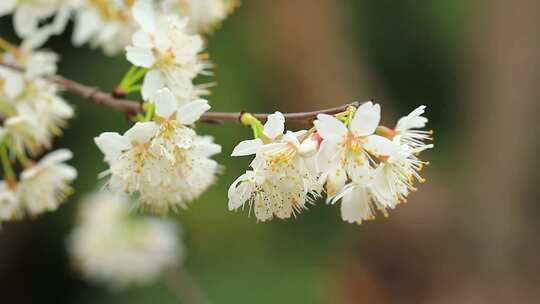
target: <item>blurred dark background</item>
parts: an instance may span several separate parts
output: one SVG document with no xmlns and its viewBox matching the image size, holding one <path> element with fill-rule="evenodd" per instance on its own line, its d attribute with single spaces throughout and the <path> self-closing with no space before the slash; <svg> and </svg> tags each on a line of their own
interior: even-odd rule
<svg viewBox="0 0 540 304">
<path fill-rule="evenodd" d="M 538 123 L 540 85 L 540 2 L 536 0 L 460 0 L 402 1 L 334 0 L 244 0 L 242 5 L 209 40 L 210 56 L 217 66 L 215 80 L 218 84 L 209 98 L 215 110 L 294 111 L 319 108 L 373 98 L 383 106 L 383 121 L 390 125 L 421 103 L 428 106 L 429 127 L 435 130 L 435 148 L 424 155 L 432 164 L 423 172 L 429 181 L 389 216 L 359 226 L 346 224 L 340 220 L 339 206 L 328 206 L 320 202 L 297 219 L 259 224 L 245 213 L 228 213 L 226 192 L 229 185 L 248 165 L 249 159 L 231 159 L 227 156 L 236 142 L 251 135 L 249 130 L 232 123 L 221 126 L 202 126 L 198 132 L 212 134 L 225 150 L 217 159 L 227 168 L 217 184 L 189 209 L 175 216 L 183 227 L 183 236 L 188 253 L 185 268 L 215 303 L 540 303 L 539 214 L 540 127 Z M 4 303 L 177 303 L 163 283 L 117 292 L 86 284 L 72 271 L 64 247 L 65 238 L 73 226 L 78 197 L 96 187 L 98 173 L 106 168 L 101 155 L 91 140 L 102 131 L 124 131 L 130 125 L 121 114 L 90 105 L 77 96 L 65 95 L 76 106 L 77 116 L 55 146 L 73 149 L 80 176 L 75 185 L 77 192 L 60 210 L 31 221 L 4 224 L 0 236 L 0 292 Z M 65 35 L 51 40 L 47 47 L 61 53 L 60 73 L 85 83 L 111 90 L 129 66 L 122 57 L 106 58 L 97 50 L 71 48 L 69 41 L 70 28 Z M 9 17 L 0 18 L 0 33 L 15 42 Z"/>
</svg>

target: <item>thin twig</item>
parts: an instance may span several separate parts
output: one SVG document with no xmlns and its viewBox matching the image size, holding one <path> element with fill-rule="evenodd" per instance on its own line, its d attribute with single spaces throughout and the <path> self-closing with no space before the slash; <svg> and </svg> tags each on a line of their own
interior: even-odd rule
<svg viewBox="0 0 540 304">
<path fill-rule="evenodd" d="M 59 75 L 52 75 L 45 78 L 50 81 L 59 85 L 66 89 L 66 90 L 83 97 L 94 104 L 111 108 L 124 113 L 128 116 L 134 116 L 142 111 L 141 102 L 126 99 L 116 98 L 110 93 L 101 90 L 97 88 L 88 86 Z M 342 106 L 315 111 L 307 112 L 284 113 L 285 118 L 290 121 L 310 121 L 316 118 L 317 114 L 335 114 L 346 111 L 349 106 L 359 106 L 360 102 L 354 102 Z M 209 123 L 219 123 L 227 121 L 239 121 L 244 112 L 206 112 L 199 121 Z M 23 73 L 24 69 L 17 65 L 0 60 L 0 65 Z M 270 114 L 266 113 L 251 114 L 258 119 L 265 121 Z"/>
</svg>

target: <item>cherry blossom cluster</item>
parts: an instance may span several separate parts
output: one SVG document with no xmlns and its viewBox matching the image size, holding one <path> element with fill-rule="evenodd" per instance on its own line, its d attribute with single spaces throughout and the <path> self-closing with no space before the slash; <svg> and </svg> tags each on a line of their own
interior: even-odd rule
<svg viewBox="0 0 540 304">
<path fill-rule="evenodd" d="M 123 135 L 107 132 L 96 138 L 96 143 L 103 153 L 110 168 L 106 173 L 110 176 L 108 184 L 110 190 L 117 192 L 125 192 L 137 196 L 136 204 L 139 208 L 158 214 L 164 214 L 179 207 L 185 208 L 187 204 L 200 196 L 215 180 L 220 166 L 210 157 L 221 152 L 221 147 L 213 142 L 210 136 L 199 136 L 191 127 L 210 107 L 207 101 L 199 97 L 205 90 L 193 84 L 193 80 L 210 66 L 202 57 L 203 41 L 201 36 L 190 33 L 187 20 L 182 20 L 178 16 L 159 14 L 153 3 L 145 1 L 136 2 L 132 10 L 134 18 L 140 26 L 140 30 L 133 34 L 132 45 L 126 46 L 126 57 L 134 66 L 142 69 L 128 74 L 118 89 L 126 93 L 139 86 L 137 82 L 141 77 L 139 71 L 144 71 L 144 78 L 139 90 L 146 103 L 145 114 L 139 116 L 139 121 Z"/>
<path fill-rule="evenodd" d="M 94 140 L 105 156 L 105 160 L 111 168 L 104 173 L 110 176 L 108 184 L 110 190 L 117 192 L 126 192 L 137 196 L 137 206 L 148 211 L 159 214 L 165 214 L 170 210 L 175 210 L 179 207 L 185 208 L 187 203 L 197 198 L 214 182 L 220 166 L 210 157 L 221 152 L 221 147 L 213 142 L 213 138 L 206 136 L 200 136 L 189 126 L 198 120 L 200 116 L 210 108 L 206 100 L 197 100 L 178 107 L 177 101 L 169 89 L 165 88 L 157 92 L 154 100 L 155 110 L 154 121 L 138 122 L 122 135 L 112 132 L 105 132 Z"/>
<path fill-rule="evenodd" d="M 141 113 L 130 118 L 136 123 L 124 133 L 106 132 L 96 137 L 95 142 L 104 154 L 109 167 L 101 176 L 107 177 L 106 187 L 86 199 L 80 207 L 80 220 L 69 238 L 68 247 L 75 265 L 87 280 L 108 285 L 114 288 L 149 282 L 156 278 L 165 270 L 179 264 L 183 253 L 175 224 L 163 219 L 142 216 L 130 211 L 135 208 L 159 214 L 185 207 L 214 183 L 220 167 L 211 157 L 222 150 L 211 137 L 198 135 L 193 128 L 194 123 L 211 107 L 201 97 L 209 94 L 210 85 L 193 84 L 198 75 L 211 75 L 211 64 L 204 50 L 205 40 L 201 35 L 211 33 L 237 5 L 237 1 L 217 0 L 0 0 L 0 17 L 13 13 L 13 27 L 22 41 L 18 47 L 0 38 L 0 153 L 4 178 L 0 183 L 0 222 L 32 217 L 57 208 L 72 191 L 70 184 L 76 177 L 77 171 L 65 163 L 73 156 L 69 150 L 61 149 L 42 156 L 74 115 L 74 110 L 59 94 L 63 88 L 56 75 L 58 54 L 37 50 L 52 36 L 62 33 L 71 19 L 74 24 L 72 42 L 74 46 L 88 45 L 102 50 L 107 55 L 115 55 L 123 51 L 132 65 L 113 93 L 122 96 L 139 92 L 143 101 Z"/>
<path fill-rule="evenodd" d="M 418 154 L 427 149 L 432 148 L 433 144 L 425 142 L 431 140 L 431 131 L 417 130 L 425 126 L 427 120 L 423 115 L 426 106 L 421 106 L 398 121 L 397 125 L 392 129 L 380 125 L 380 105 L 367 102 L 356 108 L 352 107 L 347 111 L 337 115 L 319 114 L 312 129 L 293 132 L 289 131 L 285 132 L 285 120 L 283 114 L 277 112 L 269 116 L 264 126 L 252 117 L 245 116 L 244 123 L 254 128 L 256 139 L 239 142 L 231 156 L 255 155 L 249 170 L 238 178 L 229 189 L 229 210 L 237 210 L 247 204 L 259 221 L 266 221 L 275 217 L 285 219 L 300 213 L 326 190 L 327 200 L 331 205 L 341 200 L 341 215 L 344 221 L 352 223 L 361 223 L 374 218 L 376 210 L 387 216 L 387 209 L 392 209 L 405 200 L 409 193 L 416 190 L 414 185 L 415 181 L 424 182 L 419 173 L 427 162 L 418 159 Z"/>
<path fill-rule="evenodd" d="M 0 222 L 10 220 L 21 219 L 27 216 L 34 217 L 47 211 L 54 211 L 72 191 L 69 185 L 77 176 L 76 170 L 63 162 L 72 158 L 71 152 L 64 149 L 49 153 L 36 163 L 28 158 L 40 156 L 45 149 L 51 149 L 54 136 L 60 135 L 67 122 L 75 114 L 72 108 L 59 94 L 60 88 L 44 78 L 56 72 L 57 55 L 51 52 L 37 51 L 24 47 L 17 47 L 1 39 L 0 46 L 4 51 L 0 58 L 5 62 L 18 65 L 24 68 L 25 72 L 0 67 L 0 115 L 2 122 L 0 129 L 0 151 L 5 179 L 0 184 Z M 23 169 L 17 177 L 13 163 L 16 159 Z"/>
<path fill-rule="evenodd" d="M 135 4 L 142 2 L 155 6 L 154 11 L 178 16 L 188 21 L 187 27 L 190 32 L 203 34 L 213 31 L 235 8 L 239 3 L 235 0 L 131 0 L 1 0 L 0 5 L 0 17 L 4 15 L 13 14 L 13 25 L 16 32 L 21 38 L 33 41 L 33 45 L 39 46 L 45 42 L 48 37 L 62 33 L 70 19 L 74 20 L 75 25 L 71 42 L 76 46 L 87 44 L 93 47 L 99 47 L 108 55 L 114 55 L 120 53 L 130 43 L 132 36 L 139 28 L 135 19 L 130 11 Z"/>
</svg>

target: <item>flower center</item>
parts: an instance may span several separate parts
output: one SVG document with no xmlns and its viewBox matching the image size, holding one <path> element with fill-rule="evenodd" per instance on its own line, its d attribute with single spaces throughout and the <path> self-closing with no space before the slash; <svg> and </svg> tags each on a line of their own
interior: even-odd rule
<svg viewBox="0 0 540 304">
<path fill-rule="evenodd" d="M 117 8 L 116 5 L 112 4 L 110 0 L 90 0 L 90 4 L 93 4 L 98 11 L 102 18 L 106 20 L 125 21 L 129 20 L 129 10 L 124 11 Z M 122 0 L 123 4 L 128 7 L 132 6 L 135 0 Z"/>
<path fill-rule="evenodd" d="M 172 50 L 168 50 L 164 52 L 162 52 L 156 49 L 154 49 L 154 54 L 155 52 L 157 56 L 155 57 L 159 58 L 157 64 L 159 66 L 166 67 L 171 65 L 174 61 L 176 57 L 173 51 Z"/>
<path fill-rule="evenodd" d="M 148 150 L 149 143 L 144 143 L 146 144 L 138 144 L 134 145 L 134 156 L 135 170 L 133 170 L 137 173 L 141 173 L 145 161 L 148 155 L 149 155 Z"/>
<path fill-rule="evenodd" d="M 164 119 L 161 124 L 161 126 L 158 137 L 160 137 L 166 139 L 171 139 L 173 136 L 175 132 L 178 127 L 175 120 L 169 119 Z"/>
<path fill-rule="evenodd" d="M 365 137 L 355 136 L 352 132 L 348 132 L 348 133 L 345 140 L 345 145 L 347 149 L 350 153 L 359 153 L 363 151 L 365 143 L 368 141 Z"/>
</svg>

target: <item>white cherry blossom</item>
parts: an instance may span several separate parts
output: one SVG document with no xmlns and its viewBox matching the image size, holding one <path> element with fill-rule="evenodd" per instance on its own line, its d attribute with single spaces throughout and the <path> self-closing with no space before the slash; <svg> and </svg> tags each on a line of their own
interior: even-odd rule
<svg viewBox="0 0 540 304">
<path fill-rule="evenodd" d="M 374 133 L 380 121 L 380 105 L 368 102 L 361 105 L 355 112 L 350 122 L 346 124 L 334 117 L 326 114 L 320 114 L 314 124 L 318 133 L 323 138 L 318 156 L 318 166 L 326 182 L 326 192 L 331 197 L 337 195 L 349 181 L 362 185 L 367 185 L 372 178 L 371 155 L 378 156 L 387 156 L 397 150 L 397 146 L 388 139 Z"/>
<path fill-rule="evenodd" d="M 238 144 L 232 152 L 232 156 L 256 155 L 251 164 L 252 169 L 236 179 L 230 187 L 228 193 L 230 210 L 236 210 L 248 203 L 253 210 L 256 217 L 259 221 L 266 221 L 276 217 L 283 219 L 289 218 L 307 208 L 307 204 L 319 196 L 321 188 L 318 182 L 316 173 L 308 158 L 303 157 L 300 152 L 301 143 L 298 138 L 299 134 L 288 131 L 283 135 L 285 118 L 281 113 L 277 112 L 268 117 L 263 130 L 264 140 L 258 139 L 244 141 Z"/>
<path fill-rule="evenodd" d="M 61 129 L 67 126 L 67 121 L 74 116 L 74 110 L 60 95 L 60 90 L 58 86 L 42 78 L 56 73 L 56 64 L 58 57 L 55 53 L 29 49 L 19 48 L 17 54 L 7 53 L 3 59 L 7 62 L 17 65 L 25 69 L 25 73 L 4 68 L 0 68 L 0 115 L 5 118 L 4 127 L 15 148 L 21 152 L 26 150 L 35 156 L 45 148 L 50 148 L 54 136 L 58 136 L 62 133 Z"/>
<path fill-rule="evenodd" d="M 139 192 L 142 188 L 149 189 L 157 185 L 158 181 L 156 181 L 160 174 L 160 160 L 152 152 L 150 148 L 151 139 L 154 137 L 158 129 L 158 125 L 153 122 L 138 122 L 122 135 L 114 132 L 106 132 L 95 138 L 95 143 L 105 156 L 105 160 L 110 166 L 109 170 L 104 173 L 110 174 L 109 186 L 116 191 L 124 191 L 131 194 Z"/>
<path fill-rule="evenodd" d="M 193 85 L 193 79 L 207 68 L 209 64 L 200 58 L 199 54 L 203 51 L 204 45 L 201 37 L 187 33 L 187 20 L 182 20 L 172 15 L 157 15 L 150 2 L 140 1 L 134 5 L 133 14 L 142 29 L 133 35 L 132 44 L 126 48 L 128 61 L 137 66 L 149 69 L 145 77 L 141 92 L 145 100 L 151 100 L 154 94 L 160 89 L 166 87 L 172 91 L 180 105 L 195 100 L 200 93 L 205 91 Z"/>
<path fill-rule="evenodd" d="M 13 13 L 13 26 L 18 36 L 25 39 L 32 40 L 32 45 L 37 46 L 41 46 L 50 36 L 60 34 L 64 29 L 69 19 L 70 13 L 70 1 L 66 0 L 2 0 L 0 3 L 0 16 Z M 51 22 L 44 25 L 43 22 L 52 17 L 54 17 Z"/>
<path fill-rule="evenodd" d="M 72 42 L 76 47 L 88 43 L 93 47 L 99 47 L 108 55 L 115 55 L 122 51 L 129 43 L 132 35 L 137 29 L 136 24 L 130 11 L 133 1 L 116 0 L 112 1 L 97 0 L 81 0 L 74 1 L 75 17 L 74 19 L 75 25 L 72 38 Z"/>
<path fill-rule="evenodd" d="M 51 152 L 43 157 L 39 162 L 23 171 L 20 176 L 20 181 L 17 186 L 17 192 L 26 213 L 33 217 L 45 212 L 56 210 L 59 206 L 73 190 L 70 185 L 77 176 L 77 171 L 72 167 L 64 163 L 66 161 L 72 158 L 72 153 L 66 149 L 62 149 Z"/>
<path fill-rule="evenodd" d="M 420 106 L 409 114 L 399 119 L 394 130 L 397 136 L 400 136 L 400 142 L 415 150 L 416 153 L 433 147 L 433 145 L 425 143 L 427 141 L 432 141 L 433 131 L 419 130 L 418 129 L 424 128 L 428 120 L 424 115 L 426 106 Z"/>
<path fill-rule="evenodd" d="M 168 12 L 175 12 L 189 19 L 189 29 L 195 33 L 205 33 L 210 32 L 216 28 L 234 9 L 238 4 L 238 0 L 165 0 L 161 2 L 160 10 Z"/>
<path fill-rule="evenodd" d="M 418 158 L 417 154 L 434 146 L 423 142 L 427 139 L 431 139 L 428 132 L 410 129 L 424 127 L 428 119 L 422 116 L 425 107 L 421 106 L 410 114 L 400 119 L 395 130 L 385 128 L 387 134 L 392 140 L 375 135 L 377 139 L 375 143 L 380 146 L 370 146 L 370 139 L 364 139 L 362 148 L 364 155 L 364 169 L 368 178 L 358 179 L 348 171 L 346 158 L 341 158 L 336 170 L 343 168 L 347 175 L 337 179 L 341 190 L 336 190 L 337 194 L 329 197 L 331 204 L 341 200 L 341 214 L 344 221 L 355 223 L 361 223 L 366 220 L 374 219 L 376 210 L 387 216 L 389 209 L 393 209 L 400 203 L 405 201 L 410 192 L 416 191 L 414 181 L 425 181 L 418 173 L 426 163 Z M 325 142 L 331 142 L 335 133 L 327 132 L 328 127 L 321 127 L 320 121 L 314 124 L 322 131 L 321 135 L 324 139 L 321 147 L 319 163 L 324 173 L 325 161 L 332 158 L 328 156 L 335 147 L 326 150 Z M 378 109 L 371 105 L 365 108 L 372 111 L 371 116 L 366 112 L 362 114 L 365 121 L 371 121 L 371 126 L 365 129 L 372 133 L 377 127 L 379 119 Z M 351 123 L 353 123 L 363 107 L 359 107 Z M 345 147 L 357 147 L 348 143 Z"/>
<path fill-rule="evenodd" d="M 178 267 L 183 257 L 183 247 L 179 238 L 179 229 L 174 222 L 163 219 L 138 216 L 130 213 L 130 204 L 126 196 L 103 192 L 92 195 L 84 200 L 79 213 L 79 223 L 68 238 L 67 246 L 73 262 L 84 278 L 93 283 L 102 284 L 114 289 L 122 288 L 135 284 L 139 285 L 150 283 L 159 277 L 162 272 L 171 267 Z"/>
<path fill-rule="evenodd" d="M 205 100 L 200 100 L 178 107 L 174 97 L 168 89 L 162 89 L 157 92 L 155 100 L 156 110 L 156 122 L 137 123 L 127 132 L 123 136 L 117 133 L 105 132 L 95 139 L 96 143 L 105 155 L 105 161 L 109 162 L 110 168 L 107 173 L 111 175 L 109 184 L 112 189 L 138 195 L 137 204 L 139 208 L 160 214 L 173 210 L 186 207 L 187 203 L 199 197 L 215 180 L 221 166 L 209 157 L 221 152 L 221 147 L 213 143 L 211 137 L 199 137 L 194 130 L 187 126 L 197 121 L 203 113 L 210 108 Z"/>
<path fill-rule="evenodd" d="M 61 128 L 66 127 L 69 119 L 73 117 L 74 113 L 73 109 L 63 98 L 59 96 L 59 88 L 54 84 L 40 78 L 32 79 L 18 78 L 22 80 L 22 89 L 11 92 L 6 92 L 6 96 L 14 96 L 11 98 L 5 98 L 0 101 L 0 113 L 6 118 L 5 122 L 5 126 L 14 143 L 18 150 L 26 150 L 35 155 L 40 152 L 44 148 L 50 148 L 54 136 L 62 135 Z M 19 80 L 14 80 L 18 83 Z"/>
<path fill-rule="evenodd" d="M 197 198 L 213 184 L 220 169 L 218 163 L 209 157 L 221 152 L 221 147 L 213 142 L 211 137 L 202 137 L 197 135 L 194 130 L 188 127 L 199 119 L 210 107 L 206 100 L 197 100 L 179 107 L 172 93 L 167 89 L 160 89 L 156 95 L 156 112 L 159 128 L 151 144 L 152 149 L 156 155 L 166 163 L 162 171 L 160 185 L 164 191 L 158 192 L 149 190 L 149 197 L 140 197 L 145 207 L 159 213 L 165 212 L 169 209 L 178 207 L 185 207 L 187 203 Z"/>
<path fill-rule="evenodd" d="M 24 89 L 25 83 L 24 76 L 20 73 L 7 68 L 0 67 L 0 96 L 3 98 L 0 98 L 0 103 L 2 104 L 2 108 L 4 108 L 6 104 L 11 105 L 9 101 L 15 98 L 21 94 Z"/>
</svg>

